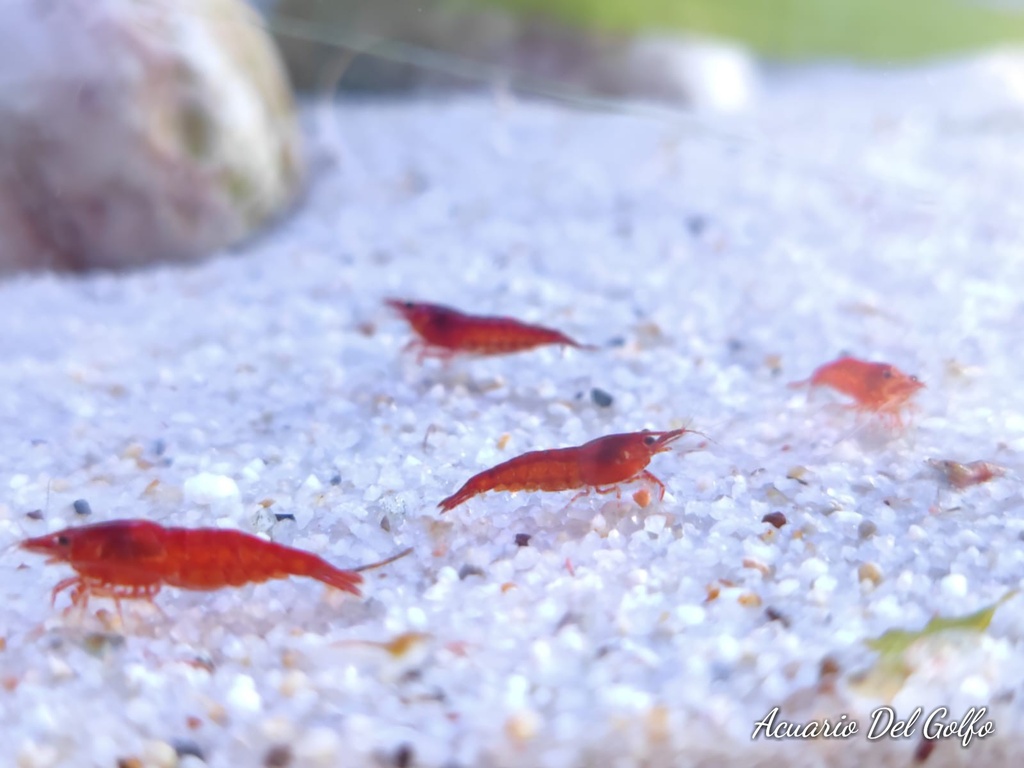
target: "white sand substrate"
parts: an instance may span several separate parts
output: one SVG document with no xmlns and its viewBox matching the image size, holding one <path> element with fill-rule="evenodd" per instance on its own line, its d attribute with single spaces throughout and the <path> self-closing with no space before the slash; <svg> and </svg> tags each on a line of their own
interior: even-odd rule
<svg viewBox="0 0 1024 768">
<path fill-rule="evenodd" d="M 987 608 L 1023 584 L 1024 550 L 1020 470 L 1024 448 L 1023 260 L 1024 96 L 1021 64 L 1005 56 L 899 74 L 835 69 L 769 73 L 762 101 L 749 115 L 719 118 L 600 114 L 487 94 L 396 102 L 339 103 L 333 124 L 315 120 L 319 178 L 303 210 L 266 238 L 204 264 L 119 275 L 16 277 L 0 287 L 0 703 L 3 766 L 373 766 L 574 768 L 578 766 L 904 766 L 925 752 L 924 720 L 942 705 L 952 721 L 983 705 L 995 731 L 962 747 L 962 735 L 936 740 L 924 765 L 1017 765 L 1024 752 L 1024 596 L 1009 597 L 985 631 L 945 632 L 914 644 L 882 673 L 866 639 Z M 155 604 L 127 603 L 122 623 L 109 600 L 95 600 L 86 615 L 65 614 L 66 592 L 51 608 L 50 589 L 73 571 L 12 547 L 20 539 L 73 525 L 134 516 L 180 526 L 237 527 L 353 567 L 413 546 L 413 555 L 367 575 L 363 600 L 299 578 L 207 593 L 165 589 Z M 669 492 L 644 510 L 626 492 L 568 502 L 572 493 L 489 493 L 441 516 L 435 505 L 473 474 L 525 451 L 579 444 L 607 433 L 688 426 L 701 431 L 650 464 Z M 551 325 L 601 350 L 546 349 L 502 358 L 418 362 L 402 352 L 411 332 L 381 301 L 391 295 Z M 787 388 L 842 352 L 891 363 L 926 382 L 903 432 L 845 409 L 842 397 Z M 860 730 L 846 739 L 751 739 L 756 723 L 777 706 L 786 721 L 857 721 Z M 992 461 L 1009 470 L 991 483 L 955 490 L 927 460 Z M 908 738 L 867 738 L 873 711 L 887 703 L 901 719 L 922 710 Z M 786 519 L 779 529 L 761 519 L 776 511 Z"/>
</svg>

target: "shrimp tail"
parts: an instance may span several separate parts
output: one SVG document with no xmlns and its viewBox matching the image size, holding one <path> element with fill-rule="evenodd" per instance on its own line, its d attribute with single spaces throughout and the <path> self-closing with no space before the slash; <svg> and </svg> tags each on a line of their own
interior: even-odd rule
<svg viewBox="0 0 1024 768">
<path fill-rule="evenodd" d="M 442 512 L 447 512 L 462 504 L 475 496 L 495 489 L 498 484 L 494 481 L 496 476 L 495 469 L 504 468 L 505 464 L 498 467 L 492 468 L 472 477 L 456 492 L 440 502 L 438 506 Z"/>
<path fill-rule="evenodd" d="M 338 568 L 319 556 L 309 552 L 290 548 L 271 542 L 267 542 L 261 547 L 253 549 L 251 556 L 260 556 L 263 561 L 252 566 L 250 580 L 255 581 L 262 579 L 279 578 L 283 575 L 304 576 L 357 596 L 361 595 L 358 585 L 363 581 L 362 575 L 353 571 Z"/>
<path fill-rule="evenodd" d="M 278 550 L 281 561 L 280 567 L 292 575 L 303 576 L 314 579 L 335 588 L 358 596 L 362 595 L 358 586 L 363 581 L 363 577 L 357 572 L 338 568 L 322 558 L 312 553 L 300 550 L 282 548 Z"/>
<path fill-rule="evenodd" d="M 360 597 L 361 592 L 358 586 L 364 580 L 359 573 L 338 569 L 325 562 L 322 567 L 306 575 L 332 587 L 352 594 Z"/>
<path fill-rule="evenodd" d="M 451 510 L 467 501 L 471 498 L 479 493 L 483 492 L 483 489 L 478 489 L 474 488 L 473 478 L 455 493 L 441 501 L 437 506 L 443 513 Z"/>
</svg>

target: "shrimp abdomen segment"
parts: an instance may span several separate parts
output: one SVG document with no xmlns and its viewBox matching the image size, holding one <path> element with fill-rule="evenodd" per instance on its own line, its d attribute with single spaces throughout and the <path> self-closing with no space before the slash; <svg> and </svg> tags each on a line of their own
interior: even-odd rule
<svg viewBox="0 0 1024 768">
<path fill-rule="evenodd" d="M 442 511 L 448 511 L 477 495 L 490 491 L 559 491 L 579 488 L 583 483 L 581 475 L 578 448 L 567 448 L 528 452 L 473 476 L 453 495 L 445 499 L 438 505 Z"/>
<path fill-rule="evenodd" d="M 480 354 L 502 354 L 528 350 L 538 346 L 556 344 L 579 347 L 578 343 L 561 332 L 551 329 L 519 323 L 510 319 L 498 318 L 481 318 L 474 323 L 464 325 L 459 331 L 461 348 L 469 352 Z"/>
<path fill-rule="evenodd" d="M 338 589 L 358 595 L 362 577 L 357 573 L 337 568 L 315 554 L 290 548 L 237 531 L 229 530 L 191 529 L 167 529 L 168 560 L 175 565 L 164 575 L 164 584 L 194 590 L 213 590 L 228 586 L 238 586 L 294 576 L 303 576 L 315 579 Z"/>
</svg>

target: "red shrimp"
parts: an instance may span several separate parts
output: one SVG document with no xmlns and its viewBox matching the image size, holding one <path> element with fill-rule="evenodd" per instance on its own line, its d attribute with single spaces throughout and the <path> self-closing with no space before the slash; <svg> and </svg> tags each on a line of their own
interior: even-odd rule
<svg viewBox="0 0 1024 768">
<path fill-rule="evenodd" d="M 581 344 L 559 331 L 536 325 L 527 324 L 508 317 L 470 315 L 441 305 L 386 298 L 385 303 L 399 312 L 412 327 L 419 338 L 408 345 L 407 349 L 415 349 L 421 362 L 427 355 L 448 359 L 459 353 L 483 356 L 515 353 L 546 345 L 561 345 L 593 351 L 595 346 Z"/>
<path fill-rule="evenodd" d="M 60 592 L 70 588 L 72 605 L 84 608 L 92 596 L 113 598 L 120 611 L 120 599 L 152 599 L 165 586 L 204 591 L 295 576 L 305 576 L 358 596 L 362 577 L 358 571 L 385 564 L 407 554 L 411 549 L 380 563 L 351 570 L 339 569 L 314 554 L 268 541 L 240 531 L 224 529 L 165 527 L 149 520 L 132 519 L 110 521 L 62 530 L 19 542 L 22 549 L 49 556 L 48 563 L 68 563 L 78 574 L 60 581 L 52 590 L 50 602 L 54 603 Z"/>
<path fill-rule="evenodd" d="M 789 387 L 800 387 L 808 384 L 812 387 L 826 386 L 852 397 L 858 410 L 878 413 L 896 425 L 902 426 L 901 411 L 908 407 L 908 402 L 913 395 L 926 386 L 915 376 L 906 374 L 888 363 L 868 362 L 850 357 L 842 357 L 816 369 L 809 379 L 790 383 Z"/>
<path fill-rule="evenodd" d="M 619 492 L 619 485 L 635 481 L 646 481 L 659 487 L 659 501 L 665 494 L 665 485 L 646 469 L 654 455 L 670 449 L 670 444 L 687 433 L 701 434 L 684 428 L 670 431 L 646 431 L 610 435 L 595 439 L 581 446 L 528 452 L 473 476 L 455 493 L 438 504 L 443 513 L 478 495 L 490 491 L 559 491 L 585 488 L 568 503 L 594 490 L 599 493 Z"/>
</svg>

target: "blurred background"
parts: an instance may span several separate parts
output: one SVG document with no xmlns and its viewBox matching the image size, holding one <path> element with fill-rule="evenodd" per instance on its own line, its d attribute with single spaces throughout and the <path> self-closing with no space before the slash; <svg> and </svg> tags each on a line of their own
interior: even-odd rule
<svg viewBox="0 0 1024 768">
<path fill-rule="evenodd" d="M 296 39 L 305 33 L 316 38 L 335 36 L 340 41 L 359 37 L 371 47 L 373 38 L 434 46 L 442 50 L 473 51 L 500 55 L 502 47 L 516 41 L 524 45 L 544 27 L 608 38 L 636 35 L 705 35 L 740 43 L 768 60 L 791 61 L 834 59 L 873 63 L 904 63 L 1024 41 L 1024 3 L 1011 0 L 755 0 L 256 0 L 258 6 L 267 13 L 300 83 L 315 78 L 311 55 Z M 314 31 L 294 22 L 315 24 Z"/>
<path fill-rule="evenodd" d="M 343 92 L 392 96 L 412 90 L 497 87 L 584 106 L 623 109 L 648 101 L 672 109 L 741 112 L 757 102 L 762 74 L 772 68 L 829 62 L 899 68 L 1005 47 L 1004 75 L 1024 90 L 1024 68 L 1013 48 L 1024 39 L 1024 3 L 1017 0 L 155 0 L 143 4 L 128 0 L 4 0 L 0 14 L 0 273 L 44 269 L 71 271 L 126 268 L 161 261 L 191 261 L 245 243 L 300 205 L 308 185 L 308 139 L 299 128 L 296 100 L 322 101 Z"/>
</svg>

